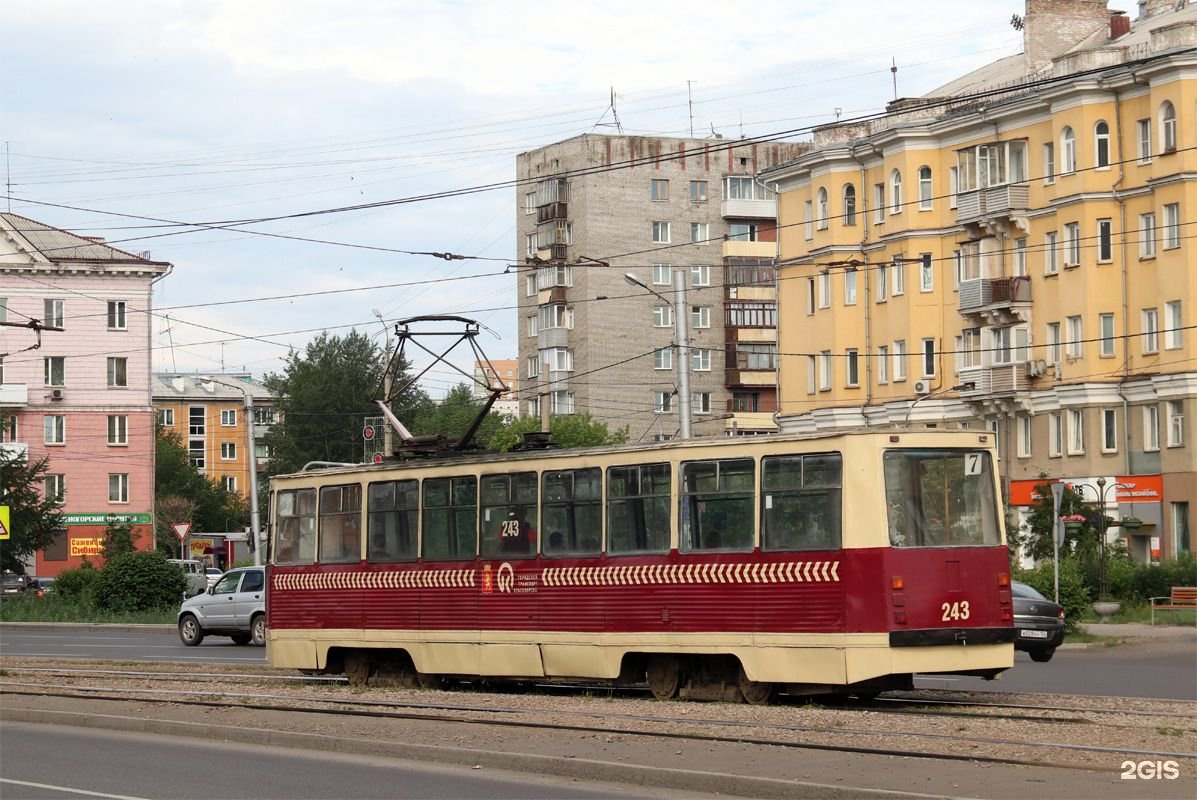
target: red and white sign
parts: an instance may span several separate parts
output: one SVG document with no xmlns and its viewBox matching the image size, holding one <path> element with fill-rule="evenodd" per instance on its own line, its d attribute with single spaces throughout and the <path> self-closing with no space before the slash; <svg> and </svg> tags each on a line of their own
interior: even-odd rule
<svg viewBox="0 0 1197 800">
<path fill-rule="evenodd" d="M 176 523 L 171 525 L 172 530 L 174 531 L 181 542 L 184 541 L 191 527 L 191 523 Z"/>
</svg>

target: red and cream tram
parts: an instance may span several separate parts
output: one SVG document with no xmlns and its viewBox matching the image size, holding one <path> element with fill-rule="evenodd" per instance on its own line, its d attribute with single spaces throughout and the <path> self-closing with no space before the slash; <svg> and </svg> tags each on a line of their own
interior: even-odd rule
<svg viewBox="0 0 1197 800">
<path fill-rule="evenodd" d="M 767 701 L 773 691 L 869 693 L 910 686 L 913 672 L 995 676 L 1013 664 L 1012 604 L 992 435 L 973 431 L 903 431 L 691 440 L 650 445 L 454 456 L 318 468 L 272 479 L 267 654 L 273 666 L 348 675 L 352 682 L 421 681 L 443 677 L 647 682 L 655 695 Z"/>
</svg>

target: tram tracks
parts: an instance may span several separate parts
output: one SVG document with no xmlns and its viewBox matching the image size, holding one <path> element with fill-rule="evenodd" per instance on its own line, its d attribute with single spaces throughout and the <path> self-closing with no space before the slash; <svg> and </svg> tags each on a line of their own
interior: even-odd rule
<svg viewBox="0 0 1197 800">
<path fill-rule="evenodd" d="M 280 715 L 294 720 L 319 718 L 338 728 L 354 721 L 396 721 L 481 730 L 517 729 L 566 737 L 602 737 L 626 740 L 650 738 L 714 746 L 748 744 L 785 748 L 1028 765 L 1063 765 L 1105 771 L 1117 768 L 1119 757 L 1180 759 L 1191 770 L 1197 767 L 1197 717 L 1191 705 L 1142 700 L 1137 707 L 1105 708 L 1056 705 L 1034 717 L 1026 706 L 951 700 L 939 704 L 922 697 L 896 699 L 895 706 L 875 702 L 847 708 L 810 705 L 798 710 L 791 703 L 766 708 L 723 704 L 665 703 L 643 699 L 492 694 L 485 703 L 463 703 L 460 692 L 362 689 L 299 676 L 282 676 L 259 671 L 211 672 L 157 670 L 153 672 L 107 668 L 82 669 L 5 663 L 0 685 L 1 696 L 29 701 L 69 698 L 107 706 L 204 709 L 203 714 Z M 169 681 L 171 688 L 149 688 Z"/>
</svg>

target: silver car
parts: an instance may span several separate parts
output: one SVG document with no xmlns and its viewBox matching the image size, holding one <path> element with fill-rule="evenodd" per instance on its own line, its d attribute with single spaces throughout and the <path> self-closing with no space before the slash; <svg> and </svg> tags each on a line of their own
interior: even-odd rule
<svg viewBox="0 0 1197 800">
<path fill-rule="evenodd" d="M 181 641 L 188 646 L 198 646 L 207 635 L 228 636 L 238 645 L 251 644 L 261 646 L 265 645 L 265 584 L 264 567 L 247 567 L 228 571 L 207 591 L 184 601 L 178 613 L 178 628 Z"/>
</svg>

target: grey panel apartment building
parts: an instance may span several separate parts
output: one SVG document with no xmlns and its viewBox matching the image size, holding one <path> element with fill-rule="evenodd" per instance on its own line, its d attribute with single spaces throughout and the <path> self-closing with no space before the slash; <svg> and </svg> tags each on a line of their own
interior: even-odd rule
<svg viewBox="0 0 1197 800">
<path fill-rule="evenodd" d="M 672 275 L 683 271 L 689 312 L 690 390 L 694 437 L 773 431 L 777 374 L 775 257 L 777 198 L 753 177 L 763 169 L 794 159 L 808 148 L 807 144 L 586 134 L 517 156 L 519 271 L 518 277 L 520 400 L 522 413 L 538 415 L 543 401 L 553 414 L 586 412 L 615 430 L 627 426 L 631 442 L 675 437 L 679 429 Z M 628 273 L 650 290 L 624 280 Z"/>
</svg>

